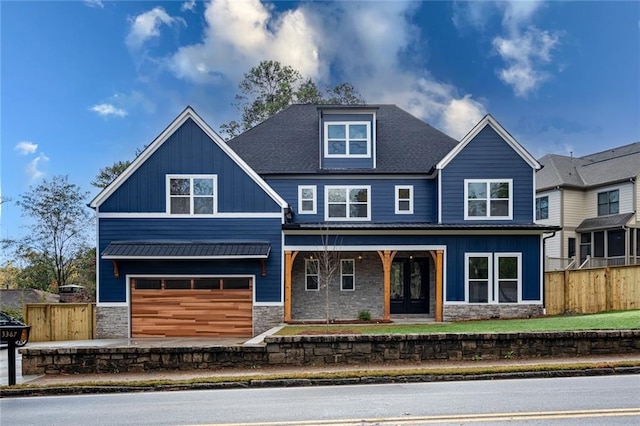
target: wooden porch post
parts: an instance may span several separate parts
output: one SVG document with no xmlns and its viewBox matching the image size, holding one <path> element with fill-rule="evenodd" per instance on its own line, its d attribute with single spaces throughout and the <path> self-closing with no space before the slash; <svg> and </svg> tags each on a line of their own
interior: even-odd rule
<svg viewBox="0 0 640 426">
<path fill-rule="evenodd" d="M 436 255 L 436 273 L 435 302 L 435 322 L 443 322 L 443 250 L 437 250 Z"/>
<path fill-rule="evenodd" d="M 285 251 L 285 274 L 284 315 L 284 322 L 291 322 L 291 302 L 292 280 L 292 271 L 293 263 L 298 252 Z"/>
<path fill-rule="evenodd" d="M 392 261 L 397 252 L 396 251 L 392 252 L 388 250 L 383 251 L 379 251 L 377 252 L 381 259 L 383 267 L 383 279 L 384 289 L 383 293 L 384 303 L 383 320 L 390 321 L 390 285 L 391 275 L 390 277 Z"/>
</svg>

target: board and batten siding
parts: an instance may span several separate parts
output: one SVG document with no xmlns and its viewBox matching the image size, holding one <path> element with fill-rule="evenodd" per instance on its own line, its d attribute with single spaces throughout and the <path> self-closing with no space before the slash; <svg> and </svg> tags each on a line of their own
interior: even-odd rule
<svg viewBox="0 0 640 426">
<path fill-rule="evenodd" d="M 441 209 L 442 223 L 465 223 L 464 210 L 465 206 L 464 191 L 464 179 L 513 179 L 512 195 L 513 219 L 505 222 L 528 224 L 533 223 L 534 202 L 533 169 L 520 155 L 489 126 L 485 126 L 451 161 L 441 172 Z M 489 223 L 498 223 L 506 221 L 490 220 Z M 473 223 L 482 223 L 482 220 L 473 220 Z"/>
<path fill-rule="evenodd" d="M 278 212 L 282 210 L 273 199 L 266 193 L 192 120 L 190 118 L 179 128 L 109 197 L 99 207 L 100 212 L 110 212 L 163 213 L 167 211 L 167 203 L 166 174 L 212 174 L 218 176 L 217 199 L 218 213 L 251 212 Z"/>
<path fill-rule="evenodd" d="M 284 178 L 266 177 L 267 183 L 293 208 L 295 215 L 292 223 L 316 223 L 325 221 L 325 186 L 343 185 L 356 186 L 370 186 L 371 222 L 381 223 L 404 222 L 434 223 L 437 219 L 436 210 L 436 182 L 432 179 L 403 178 L 399 176 L 379 178 L 356 178 L 315 179 L 302 177 Z M 395 185 L 413 185 L 414 214 L 395 214 Z M 317 207 L 316 214 L 298 214 L 298 186 L 316 185 L 316 195 Z"/>
<path fill-rule="evenodd" d="M 196 218 L 126 218 L 99 218 L 99 253 L 101 254 L 111 241 L 146 241 L 153 240 L 164 241 L 171 240 L 187 241 L 220 240 L 269 241 L 271 248 L 269 256 L 266 260 L 266 276 L 261 276 L 262 268 L 260 260 L 254 259 L 238 260 L 152 260 L 118 261 L 120 274 L 119 278 L 115 278 L 112 261 L 100 259 L 99 264 L 98 295 L 98 303 L 123 303 L 127 301 L 126 288 L 126 274 L 208 275 L 256 275 L 254 302 L 281 302 L 282 241 L 281 236 L 281 220 L 277 218 L 208 219 Z"/>
<path fill-rule="evenodd" d="M 541 268 L 540 259 L 541 235 L 472 235 L 470 230 L 466 235 L 421 235 L 417 233 L 410 235 L 395 235 L 391 234 L 381 235 L 328 235 L 328 241 L 339 241 L 339 245 L 350 246 L 361 246 L 363 251 L 371 251 L 384 250 L 384 246 L 446 246 L 445 261 L 445 302 L 464 302 L 465 286 L 465 253 L 522 253 L 522 295 L 523 301 L 537 302 L 541 301 Z M 294 246 L 298 248 L 302 246 L 322 246 L 322 235 L 285 235 L 285 246 Z"/>
</svg>

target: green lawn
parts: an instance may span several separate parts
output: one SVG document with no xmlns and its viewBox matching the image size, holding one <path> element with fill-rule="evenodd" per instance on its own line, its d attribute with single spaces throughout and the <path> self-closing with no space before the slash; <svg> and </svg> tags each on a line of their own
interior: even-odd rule
<svg viewBox="0 0 640 426">
<path fill-rule="evenodd" d="M 296 325 L 286 326 L 277 333 L 277 335 L 310 335 L 333 334 L 369 334 L 373 335 L 386 334 L 415 334 L 438 333 L 479 333 L 512 332 L 559 331 L 584 330 L 599 330 L 640 329 L 640 310 L 611 312 L 590 315 L 560 316 L 530 319 L 473 321 L 450 323 L 413 324 L 408 325 L 400 324 L 331 325 Z"/>
</svg>

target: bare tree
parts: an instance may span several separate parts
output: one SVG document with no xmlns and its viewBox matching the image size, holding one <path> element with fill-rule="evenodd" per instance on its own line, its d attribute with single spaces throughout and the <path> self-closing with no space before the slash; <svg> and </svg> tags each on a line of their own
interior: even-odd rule
<svg viewBox="0 0 640 426">
<path fill-rule="evenodd" d="M 341 259 L 340 251 L 337 250 L 339 244 L 336 236 L 332 246 L 329 235 L 328 228 L 325 233 L 321 236 L 322 247 L 320 251 L 316 252 L 317 260 L 319 288 L 325 290 L 325 312 L 326 324 L 329 325 L 331 318 L 330 306 L 331 294 L 330 290 L 331 284 L 335 280 L 335 276 L 339 271 Z"/>
</svg>

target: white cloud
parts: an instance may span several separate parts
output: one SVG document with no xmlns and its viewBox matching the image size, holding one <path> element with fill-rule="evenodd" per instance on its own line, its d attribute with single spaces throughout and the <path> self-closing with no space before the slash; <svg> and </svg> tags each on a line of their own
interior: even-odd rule
<svg viewBox="0 0 640 426">
<path fill-rule="evenodd" d="M 279 12 L 257 0 L 236 1 L 230 0 L 215 0 L 207 5 L 205 13 L 206 27 L 203 39 L 200 43 L 182 47 L 169 59 L 169 68 L 180 78 L 202 84 L 237 83 L 245 72 L 262 60 L 273 59 L 299 70 L 302 74 L 328 86 L 345 81 L 351 82 L 370 103 L 393 103 L 457 137 L 463 136 L 484 114 L 483 104 L 451 85 L 439 81 L 418 64 L 425 53 L 414 49 L 419 36 L 419 28 L 410 23 L 411 16 L 420 4 L 413 2 L 361 2 L 303 3 L 288 11 Z M 459 110 L 465 110 L 470 114 L 456 124 L 452 117 L 462 118 Z M 409 53 L 414 60 L 413 65 L 407 65 L 405 58 Z"/>
<path fill-rule="evenodd" d="M 38 146 L 39 145 L 32 142 L 26 141 L 21 141 L 13 148 L 17 151 L 22 155 L 27 155 L 35 153 L 37 150 Z"/>
<path fill-rule="evenodd" d="M 496 10 L 495 4 L 489 1 L 483 1 L 461 2 L 457 1 L 452 3 L 453 11 L 452 21 L 457 29 L 463 29 L 469 26 L 474 29 L 480 31 L 484 30 L 490 17 Z"/>
<path fill-rule="evenodd" d="M 97 113 L 99 115 L 104 117 L 111 116 L 125 117 L 128 113 L 124 109 L 118 108 L 111 104 L 105 103 L 97 104 L 90 107 L 90 110 Z"/>
<path fill-rule="evenodd" d="M 493 41 L 493 46 L 508 66 L 498 71 L 499 78 L 512 87 L 517 96 L 524 97 L 538 88 L 540 84 L 549 78 L 549 73 L 540 67 L 551 62 L 551 51 L 559 44 L 559 36 L 545 31 L 541 31 L 533 27 L 522 34 L 515 35 L 510 38 L 496 37 Z"/>
<path fill-rule="evenodd" d="M 45 163 L 49 162 L 49 158 L 43 153 L 39 153 L 39 155 L 27 164 L 26 169 L 25 167 L 25 172 L 31 182 L 33 182 L 43 177 L 45 173 L 41 169 Z"/>
<path fill-rule="evenodd" d="M 181 11 L 187 11 L 185 10 L 193 11 L 196 5 L 196 0 L 188 0 L 181 4 Z"/>
<path fill-rule="evenodd" d="M 184 19 L 171 17 L 162 7 L 158 6 L 153 9 L 143 13 L 130 19 L 131 27 L 126 39 L 126 45 L 133 49 L 139 49 L 147 40 L 160 36 L 160 26 L 163 24 L 170 26 L 178 22 L 184 23 Z"/>
<path fill-rule="evenodd" d="M 100 0 L 84 0 L 83 2 L 86 6 L 96 8 L 104 8 L 104 5 L 102 1 Z"/>
</svg>

